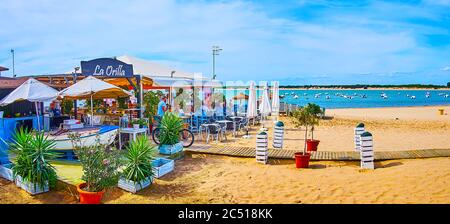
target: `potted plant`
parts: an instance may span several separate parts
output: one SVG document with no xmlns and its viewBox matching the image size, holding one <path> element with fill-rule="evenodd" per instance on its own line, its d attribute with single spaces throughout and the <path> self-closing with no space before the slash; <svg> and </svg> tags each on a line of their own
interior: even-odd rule
<svg viewBox="0 0 450 224">
<path fill-rule="evenodd" d="M 84 182 L 77 185 L 77 191 L 78 191 L 81 204 L 98 204 L 100 203 L 106 188 L 117 186 L 118 180 L 120 176 L 119 168 L 121 165 L 121 151 L 114 147 L 110 147 L 107 145 L 100 144 L 100 139 L 97 137 L 95 144 L 88 146 L 82 146 L 79 135 L 71 135 L 70 137 L 76 153 L 81 163 L 83 172 L 82 179 Z"/>
<path fill-rule="evenodd" d="M 20 128 L 13 136 L 13 141 L 9 143 L 10 151 L 15 157 L 11 165 L 12 176 L 17 185 L 32 195 L 33 195 L 49 191 L 49 188 L 56 186 L 57 177 L 55 168 L 49 163 L 49 160 L 57 158 L 58 154 L 54 151 L 55 141 L 47 139 L 43 132 L 30 133 L 27 129 Z"/>
<path fill-rule="evenodd" d="M 159 152 L 162 154 L 173 154 L 178 152 L 183 149 L 183 145 L 180 141 L 180 132 L 182 129 L 183 125 L 182 119 L 176 115 L 170 112 L 166 112 L 160 122 L 160 128 L 159 141 L 160 139 Z"/>
<path fill-rule="evenodd" d="M 148 125 L 146 121 L 147 120 L 141 119 L 136 119 L 138 120 L 134 120 L 130 123 L 132 124 L 134 129 L 137 129 L 142 128 Z"/>
<path fill-rule="evenodd" d="M 144 188 L 149 186 L 152 182 L 154 173 L 153 172 L 152 162 L 155 149 L 154 147 L 149 145 L 147 135 L 140 135 L 136 140 L 131 142 L 126 148 L 124 169 L 123 169 L 121 178 L 119 180 L 118 184 L 119 188 L 135 193 L 140 190 Z"/>
<path fill-rule="evenodd" d="M 306 107 L 304 108 L 310 116 L 309 120 L 309 124 L 311 132 L 311 139 L 307 139 L 307 151 L 317 151 L 317 148 L 320 142 L 319 140 L 315 140 L 314 138 L 314 134 L 315 126 L 319 124 L 320 117 L 323 113 L 322 109 L 316 104 L 314 104 L 308 103 Z"/>
<path fill-rule="evenodd" d="M 174 160 L 160 157 L 161 158 L 156 158 L 156 159 L 152 161 L 153 170 L 154 176 L 155 178 L 159 178 L 173 171 L 174 169 Z"/>
<path fill-rule="evenodd" d="M 295 126 L 299 128 L 303 126 L 305 126 L 305 136 L 304 147 L 303 152 L 299 152 L 295 153 L 296 167 L 299 168 L 308 168 L 309 164 L 310 157 L 310 153 L 307 152 L 307 134 L 311 121 L 310 122 L 311 117 L 310 113 L 304 108 L 300 108 L 295 110 L 292 112 L 292 119 Z"/>
</svg>

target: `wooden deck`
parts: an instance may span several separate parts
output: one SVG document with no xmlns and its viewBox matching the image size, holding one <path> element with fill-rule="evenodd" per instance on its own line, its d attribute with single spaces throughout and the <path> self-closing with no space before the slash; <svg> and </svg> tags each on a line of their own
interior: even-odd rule
<svg viewBox="0 0 450 224">
<path fill-rule="evenodd" d="M 379 161 L 382 160 L 407 159 L 442 157 L 450 157 L 450 149 L 427 149 L 425 150 L 390 151 L 381 151 L 375 152 L 375 160 Z M 228 146 L 193 145 L 193 146 L 184 149 L 185 152 L 207 154 L 222 155 L 240 157 L 255 157 L 255 149 L 250 147 Z M 312 152 L 311 156 L 311 160 L 347 161 L 359 161 L 360 157 L 359 152 L 349 151 L 340 152 L 324 151 L 318 151 L 316 152 Z M 294 153 L 302 151 L 279 149 L 269 149 L 269 158 L 274 159 L 294 159 Z"/>
</svg>

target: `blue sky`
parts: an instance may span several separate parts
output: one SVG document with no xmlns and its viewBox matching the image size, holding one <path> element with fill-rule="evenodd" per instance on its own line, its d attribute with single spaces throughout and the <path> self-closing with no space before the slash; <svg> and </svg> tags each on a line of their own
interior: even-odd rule
<svg viewBox="0 0 450 224">
<path fill-rule="evenodd" d="M 61 1 L 45 0 L 39 1 L 1 0 L 0 15 L 0 65 L 12 68 L 11 49 L 16 49 L 16 74 L 21 75 L 50 74 L 69 71 L 81 61 L 101 57 L 109 57 L 127 54 L 156 61 L 186 71 L 199 72 L 211 77 L 212 64 L 211 45 L 219 45 L 224 49 L 217 58 L 216 72 L 220 80 L 280 80 L 281 84 L 394 84 L 417 83 L 445 84 L 450 81 L 450 0 L 398 1 L 328 1 L 324 0 L 308 1 L 152 1 L 145 0 L 127 1 Z M 10 76 L 11 70 L 1 75 Z"/>
</svg>

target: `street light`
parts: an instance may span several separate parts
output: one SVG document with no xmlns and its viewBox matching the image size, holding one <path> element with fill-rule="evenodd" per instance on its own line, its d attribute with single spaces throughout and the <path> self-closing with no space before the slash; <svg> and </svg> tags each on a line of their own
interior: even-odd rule
<svg viewBox="0 0 450 224">
<path fill-rule="evenodd" d="M 215 70 L 215 56 L 220 54 L 218 53 L 223 50 L 224 49 L 222 49 L 218 46 L 212 46 L 212 50 L 213 62 L 213 79 L 217 78 L 216 77 Z"/>
<path fill-rule="evenodd" d="M 14 53 L 14 49 L 11 49 L 12 59 L 13 65 L 13 69 L 12 74 L 13 72 L 13 77 L 16 77 L 15 70 L 15 62 Z"/>
</svg>

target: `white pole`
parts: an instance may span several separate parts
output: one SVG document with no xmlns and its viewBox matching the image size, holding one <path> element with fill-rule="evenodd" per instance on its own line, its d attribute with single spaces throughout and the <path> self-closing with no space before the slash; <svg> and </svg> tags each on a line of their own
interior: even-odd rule
<svg viewBox="0 0 450 224">
<path fill-rule="evenodd" d="M 93 126 L 93 94 L 91 94 L 91 116 L 90 123 L 91 121 L 91 126 Z"/>
<path fill-rule="evenodd" d="M 40 131 L 40 127 L 39 114 L 38 109 L 37 102 L 35 102 L 36 115 L 37 119 L 37 123 L 38 129 L 37 127 L 38 131 Z"/>
</svg>

